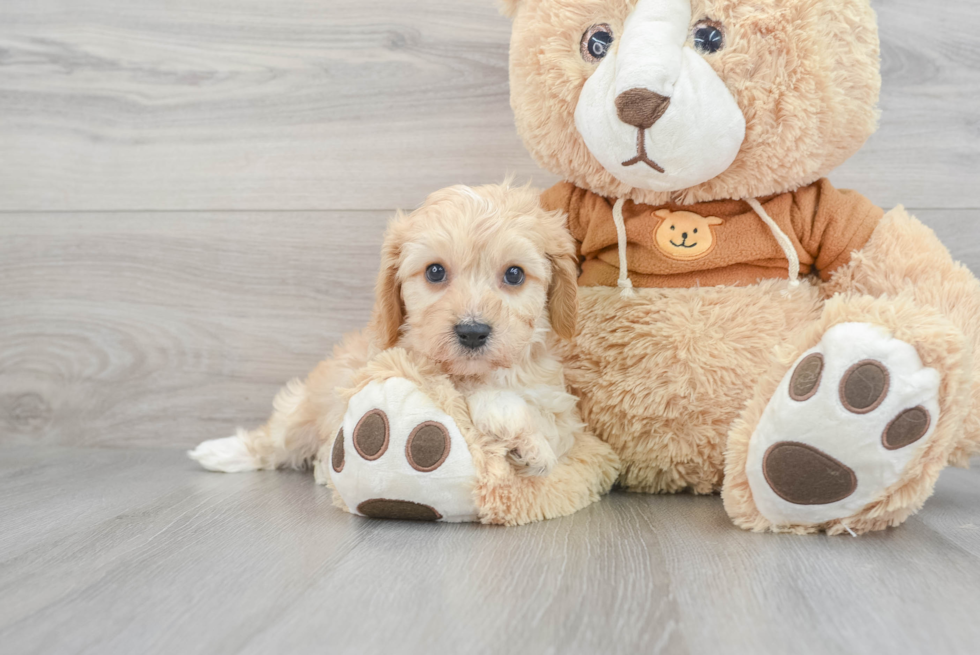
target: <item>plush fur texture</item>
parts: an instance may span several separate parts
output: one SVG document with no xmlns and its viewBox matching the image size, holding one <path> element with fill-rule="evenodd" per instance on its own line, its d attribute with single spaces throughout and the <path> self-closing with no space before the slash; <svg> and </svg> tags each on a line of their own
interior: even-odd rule
<svg viewBox="0 0 980 655">
<path fill-rule="evenodd" d="M 745 529 L 797 532 L 858 533 L 897 525 L 922 506 L 946 464 L 965 465 L 980 447 L 980 284 L 971 272 L 956 263 L 930 230 L 898 208 L 887 214 L 870 237 L 830 279 L 806 278 L 798 288 L 782 280 L 764 280 L 750 286 L 626 290 L 608 287 L 582 288 L 578 337 L 561 345 L 569 384 L 581 397 L 583 415 L 596 434 L 613 446 L 623 462 L 620 484 L 635 492 L 721 492 L 732 521 Z M 759 197 L 794 191 L 813 183 L 856 152 L 875 129 L 880 82 L 877 25 L 869 0 L 692 0 L 690 48 L 698 25 L 711 24 L 723 31 L 724 48 L 702 55 L 737 101 L 746 121 L 745 139 L 735 160 L 721 175 L 691 187 L 658 192 L 632 187 L 602 167 L 581 138 L 574 118 L 583 88 L 598 65 L 582 55 L 582 35 L 599 25 L 620 36 L 638 0 L 510 0 L 505 11 L 514 18 L 511 58 L 512 105 L 520 135 L 540 164 L 580 188 L 603 196 L 611 204 L 621 198 L 652 206 Z M 819 343 L 830 327 L 863 322 L 913 346 L 923 364 L 940 373 L 939 416 L 930 437 L 896 482 L 855 515 L 820 524 L 773 525 L 756 507 L 745 471 L 752 436 L 775 391 L 801 353 Z M 613 42 L 606 57 L 618 57 L 618 41 Z M 612 109 L 606 120 L 620 120 Z"/>
<path fill-rule="evenodd" d="M 226 439 L 205 442 L 189 454 L 208 469 L 229 472 L 286 467 L 302 468 L 313 459 L 317 481 L 328 483 L 331 448 L 350 398 L 372 382 L 397 377 L 410 381 L 456 422 L 467 442 L 478 474 L 473 486 L 482 522 L 513 525 L 562 515 L 581 509 L 609 490 L 618 472 L 618 459 L 609 446 L 592 435 L 581 420 L 576 399 L 565 390 L 562 365 L 555 353 L 556 337 L 572 338 L 576 328 L 577 287 L 574 245 L 559 214 L 542 211 L 534 190 L 504 186 L 455 187 L 434 193 L 413 215 L 399 215 L 391 224 L 385 238 L 374 316 L 368 329 L 350 336 L 303 381 L 292 381 L 278 395 L 268 424 Z M 494 329 L 484 347 L 472 351 L 461 346 L 454 329 L 463 323 L 484 323 Z M 504 274 L 512 266 L 521 266 L 525 279 L 521 285 L 505 285 Z M 445 268 L 445 281 L 432 282 L 425 271 L 435 263 Z M 337 505 L 346 509 L 343 499 L 335 493 Z"/>
<path fill-rule="evenodd" d="M 727 431 L 755 390 L 752 382 L 768 371 L 773 346 L 821 316 L 820 290 L 808 283 L 790 291 L 788 282 L 773 280 L 757 285 L 738 288 L 717 287 L 702 289 L 638 289 L 632 297 L 623 298 L 617 288 L 594 287 L 581 289 L 580 333 L 575 341 L 562 345 L 568 383 L 582 398 L 583 416 L 598 436 L 612 445 L 623 461 L 620 483 L 631 491 L 657 493 L 688 491 L 707 495 L 722 489 Z"/>
<path fill-rule="evenodd" d="M 724 499 L 727 510 L 739 526 L 757 531 L 775 528 L 755 510 L 744 473 L 746 452 L 751 435 L 776 386 L 799 355 L 816 344 L 829 327 L 843 322 L 864 322 L 883 326 L 900 339 L 915 346 L 924 364 L 942 373 L 939 423 L 926 448 L 904 473 L 901 480 L 857 515 L 826 524 L 787 526 L 787 530 L 799 533 L 826 530 L 833 534 L 845 533 L 848 528 L 858 533 L 898 525 L 920 508 L 931 494 L 939 472 L 949 464 L 966 466 L 970 455 L 980 451 L 978 424 L 980 401 L 980 364 L 974 356 L 980 344 L 980 283 L 965 267 L 953 262 L 933 232 L 899 208 L 889 213 L 872 242 L 821 291 L 828 299 L 819 318 L 778 349 L 773 367 L 764 375 L 729 438 Z"/>
</svg>

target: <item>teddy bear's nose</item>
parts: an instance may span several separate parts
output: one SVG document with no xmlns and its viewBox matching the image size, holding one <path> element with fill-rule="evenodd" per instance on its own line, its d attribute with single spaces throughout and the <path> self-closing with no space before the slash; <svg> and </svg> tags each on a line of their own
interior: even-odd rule
<svg viewBox="0 0 980 655">
<path fill-rule="evenodd" d="M 670 98 L 648 90 L 644 88 L 634 88 L 624 92 L 617 97 L 615 103 L 620 120 L 627 124 L 643 129 L 651 128 L 664 114 L 670 105 Z"/>
<path fill-rule="evenodd" d="M 688 238 L 688 234 L 689 233 L 685 232 L 683 233 L 682 234 L 682 239 L 686 240 Z"/>
</svg>

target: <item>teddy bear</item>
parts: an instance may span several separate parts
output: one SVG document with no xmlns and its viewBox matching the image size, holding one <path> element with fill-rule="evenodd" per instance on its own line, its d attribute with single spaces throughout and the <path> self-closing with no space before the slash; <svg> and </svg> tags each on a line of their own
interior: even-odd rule
<svg viewBox="0 0 980 655">
<path fill-rule="evenodd" d="M 562 346 L 567 380 L 590 427 L 622 460 L 618 484 L 633 492 L 719 494 L 734 525 L 753 531 L 854 534 L 897 526 L 923 506 L 944 466 L 965 466 L 980 449 L 980 319 L 980 282 L 952 257 L 934 233 L 899 206 L 885 212 L 857 192 L 836 189 L 825 177 L 860 148 L 877 127 L 880 66 L 876 18 L 869 0 L 506 0 L 505 11 L 513 20 L 510 60 L 511 102 L 519 134 L 538 164 L 564 180 L 541 195 L 544 209 L 565 211 L 580 261 L 579 334 Z"/>
</svg>

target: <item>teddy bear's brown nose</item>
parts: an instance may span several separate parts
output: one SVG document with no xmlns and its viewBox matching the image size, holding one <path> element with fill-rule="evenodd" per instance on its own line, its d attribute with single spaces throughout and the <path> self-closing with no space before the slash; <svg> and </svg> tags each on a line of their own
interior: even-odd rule
<svg viewBox="0 0 980 655">
<path fill-rule="evenodd" d="M 619 119 L 625 123 L 645 130 L 651 127 L 664 115 L 670 104 L 670 98 L 648 90 L 644 88 L 635 88 L 624 92 L 617 97 L 615 102 Z"/>
</svg>

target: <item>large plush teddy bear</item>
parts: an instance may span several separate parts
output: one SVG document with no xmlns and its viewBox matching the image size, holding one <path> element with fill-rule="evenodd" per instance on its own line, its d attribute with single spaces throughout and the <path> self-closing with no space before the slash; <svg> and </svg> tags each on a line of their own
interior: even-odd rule
<svg viewBox="0 0 980 655">
<path fill-rule="evenodd" d="M 752 530 L 858 533 L 897 525 L 923 505 L 945 465 L 965 465 L 980 446 L 980 283 L 952 258 L 933 233 L 900 207 L 885 212 L 857 193 L 836 189 L 823 177 L 857 151 L 876 128 L 880 74 L 876 19 L 868 0 L 512 0 L 505 5 L 514 22 L 511 50 L 511 94 L 518 130 L 536 161 L 565 180 L 542 195 L 545 209 L 565 211 L 581 257 L 579 337 L 565 348 L 567 380 L 581 399 L 584 416 L 595 433 L 615 448 L 622 461 L 620 485 L 637 492 L 720 492 L 734 524 Z"/>
</svg>

